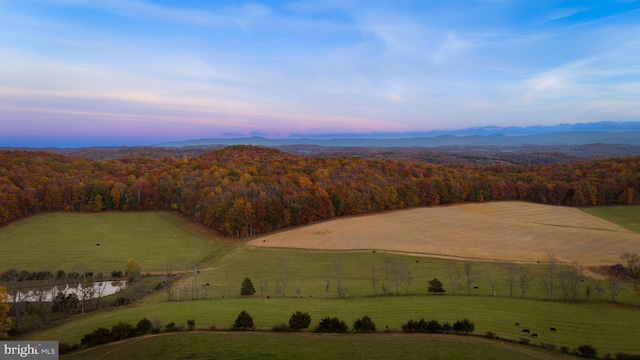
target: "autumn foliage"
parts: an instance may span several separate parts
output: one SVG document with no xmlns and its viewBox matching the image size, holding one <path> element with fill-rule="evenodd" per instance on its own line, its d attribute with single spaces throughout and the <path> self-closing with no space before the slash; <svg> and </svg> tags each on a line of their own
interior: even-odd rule
<svg viewBox="0 0 640 360">
<path fill-rule="evenodd" d="M 589 162 L 569 162 L 551 165 L 523 165 L 451 166 L 391 160 L 368 160 L 357 157 L 307 158 L 294 156 L 275 149 L 250 146 L 230 146 L 190 159 L 166 158 L 162 159 L 138 158 L 96 161 L 45 152 L 21 151 L 0 151 L 0 225 L 37 213 L 58 211 L 81 212 L 174 210 L 232 237 L 245 237 L 330 218 L 399 209 L 418 206 L 503 200 L 519 200 L 545 204 L 572 206 L 589 206 L 619 204 L 636 204 L 640 202 L 640 157 L 614 158 Z"/>
</svg>

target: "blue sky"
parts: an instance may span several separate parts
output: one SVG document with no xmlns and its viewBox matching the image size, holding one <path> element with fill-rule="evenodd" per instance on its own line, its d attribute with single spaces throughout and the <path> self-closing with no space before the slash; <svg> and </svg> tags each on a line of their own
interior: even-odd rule
<svg viewBox="0 0 640 360">
<path fill-rule="evenodd" d="M 640 113 L 640 2 L 631 1 L 403 1 L 239 1 L 63 0 L 0 0 L 0 146 L 51 146 L 138 145 L 197 138 L 259 135 L 274 138 L 312 134 L 423 131 L 486 126 L 521 126 L 602 121 L 639 121 Z"/>
</svg>

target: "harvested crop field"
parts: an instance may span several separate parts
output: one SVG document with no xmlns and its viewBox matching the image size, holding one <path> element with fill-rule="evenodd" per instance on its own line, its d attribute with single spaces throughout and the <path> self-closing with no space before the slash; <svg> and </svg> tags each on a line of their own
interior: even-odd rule
<svg viewBox="0 0 640 360">
<path fill-rule="evenodd" d="M 446 257 L 485 260 L 497 260 L 527 262 L 546 261 L 552 252 L 560 262 L 579 262 L 585 265 L 607 264 L 620 262 L 620 255 L 625 252 L 640 252 L 640 235 L 622 227 L 574 208 L 553 206 L 519 202 L 494 202 L 487 203 L 418 208 L 371 215 L 337 219 L 268 235 L 254 239 L 248 243 L 254 246 L 332 250 L 389 251 L 436 257 Z"/>
</svg>

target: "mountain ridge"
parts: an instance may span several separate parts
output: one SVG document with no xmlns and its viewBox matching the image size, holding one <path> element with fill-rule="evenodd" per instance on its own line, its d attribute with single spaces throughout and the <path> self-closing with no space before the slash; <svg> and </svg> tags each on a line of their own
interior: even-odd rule
<svg viewBox="0 0 640 360">
<path fill-rule="evenodd" d="M 268 146 L 305 145 L 336 146 L 360 146 L 383 147 L 413 146 L 424 147 L 481 145 L 488 146 L 555 145 L 582 145 L 599 143 L 636 145 L 640 145 L 640 122 L 621 122 L 604 121 L 593 123 L 562 124 L 554 126 L 508 127 L 497 127 L 493 126 L 447 131 L 443 130 L 424 132 L 381 132 L 362 134 L 324 134 L 292 136 L 287 138 L 269 138 L 261 136 L 222 138 L 206 138 L 158 143 L 151 146 L 170 147 L 199 146 L 208 145 L 245 145 Z"/>
</svg>

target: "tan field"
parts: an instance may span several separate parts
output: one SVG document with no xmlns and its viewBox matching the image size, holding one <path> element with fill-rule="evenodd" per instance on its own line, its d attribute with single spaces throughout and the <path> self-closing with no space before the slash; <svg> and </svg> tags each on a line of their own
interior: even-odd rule
<svg viewBox="0 0 640 360">
<path fill-rule="evenodd" d="M 522 262 L 546 261 L 552 253 L 558 261 L 570 263 L 576 261 L 585 265 L 620 263 L 620 255 L 625 252 L 640 252 L 640 235 L 610 222 L 585 213 L 575 208 L 551 206 L 519 202 L 493 202 L 487 203 L 418 208 L 370 215 L 331 220 L 260 237 L 248 242 L 252 246 L 297 248 L 327 250 L 348 250 L 400 252 L 435 257 L 445 257 L 481 260 L 498 260 Z"/>
</svg>

